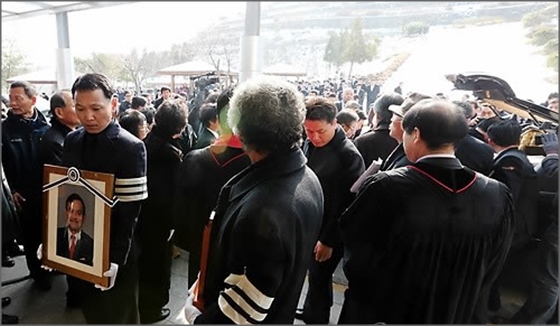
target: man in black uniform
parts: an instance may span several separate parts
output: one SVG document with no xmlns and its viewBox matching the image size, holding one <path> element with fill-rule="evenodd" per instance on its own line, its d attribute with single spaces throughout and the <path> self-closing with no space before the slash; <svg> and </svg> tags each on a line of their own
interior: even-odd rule
<svg viewBox="0 0 560 326">
<path fill-rule="evenodd" d="M 137 302 L 137 260 L 134 239 L 134 232 L 142 201 L 147 198 L 146 175 L 146 149 L 144 143 L 120 127 L 118 123 L 112 116 L 111 97 L 115 92 L 106 76 L 94 73 L 78 77 L 72 88 L 77 115 L 83 127 L 71 133 L 66 137 L 63 155 L 63 165 L 80 169 L 113 174 L 115 178 L 114 194 L 119 200 L 111 210 L 110 241 L 109 254 L 112 268 L 103 275 L 110 277 L 110 283 L 108 289 L 97 285 L 84 294 L 82 310 L 87 323 L 104 324 L 133 324 L 139 322 Z"/>
</svg>

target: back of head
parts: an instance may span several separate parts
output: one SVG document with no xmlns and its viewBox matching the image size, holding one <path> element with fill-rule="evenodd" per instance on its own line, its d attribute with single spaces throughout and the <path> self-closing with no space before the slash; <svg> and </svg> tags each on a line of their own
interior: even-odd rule
<svg viewBox="0 0 560 326">
<path fill-rule="evenodd" d="M 432 97 L 431 96 L 416 92 L 415 92 L 408 94 L 400 105 L 391 105 L 390 104 L 389 109 L 392 113 L 396 114 L 401 117 L 404 117 L 408 110 L 410 110 L 414 105 L 422 100 L 427 99 L 431 99 Z"/>
<path fill-rule="evenodd" d="M 400 105 L 403 103 L 404 99 L 402 95 L 395 92 L 390 93 L 385 93 L 379 96 L 372 105 L 373 110 L 377 116 L 380 124 L 389 124 L 392 116 L 392 112 L 388 110 L 391 105 Z"/>
<path fill-rule="evenodd" d="M 359 118 L 358 114 L 354 110 L 346 108 L 342 110 L 336 115 L 336 119 L 338 123 L 342 125 L 344 124 L 350 126 L 353 122 L 358 122 L 360 118 Z"/>
<path fill-rule="evenodd" d="M 233 95 L 234 87 L 229 87 L 220 93 L 217 99 L 216 106 L 218 113 L 218 121 L 220 126 L 221 134 L 231 134 L 233 133 L 228 123 L 227 118 L 227 114 L 229 107 L 230 100 Z"/>
<path fill-rule="evenodd" d="M 188 115 L 186 106 L 180 101 L 176 100 L 167 100 L 162 103 L 156 113 L 154 119 L 159 133 L 167 137 L 170 137 L 177 134 L 180 134 L 187 124 L 187 119 Z"/>
<path fill-rule="evenodd" d="M 132 98 L 131 104 L 131 108 L 133 109 L 137 109 L 137 110 L 143 107 L 147 104 L 147 99 L 141 96 L 136 96 Z"/>
<path fill-rule="evenodd" d="M 466 101 L 453 101 L 453 102 L 461 112 L 462 112 L 466 119 L 471 119 L 474 115 L 475 114 L 474 109 L 470 103 Z"/>
<path fill-rule="evenodd" d="M 272 152 L 289 149 L 300 142 L 302 136 L 305 107 L 302 95 L 293 84 L 272 76 L 258 76 L 239 85 L 234 91 L 230 103 L 230 108 L 228 112 L 228 122 L 247 149 L 263 152 Z"/>
<path fill-rule="evenodd" d="M 89 73 L 80 76 L 76 79 L 73 85 L 71 90 L 73 95 L 78 91 L 94 91 L 100 89 L 103 93 L 106 99 L 110 100 L 115 92 L 116 93 L 109 79 L 105 76 L 101 74 L 95 73 Z"/>
<path fill-rule="evenodd" d="M 361 109 L 361 105 L 357 102 L 359 101 L 351 100 L 345 104 L 345 108 L 354 110 L 355 111 L 359 110 Z"/>
<path fill-rule="evenodd" d="M 58 116 L 55 113 L 56 108 L 65 108 L 67 104 L 64 97 L 64 93 L 70 93 L 70 90 L 66 89 L 64 89 L 58 91 L 51 96 L 50 101 L 50 113 L 53 119 L 54 118 Z M 71 93 L 70 96 L 71 98 Z"/>
<path fill-rule="evenodd" d="M 216 103 L 206 103 L 204 104 L 203 104 L 199 111 L 199 118 L 201 123 L 206 127 L 207 127 L 218 118 L 218 112 L 217 108 Z"/>
<path fill-rule="evenodd" d="M 132 109 L 126 109 L 119 117 L 119 123 L 123 129 L 128 131 L 136 137 L 140 139 L 139 128 L 146 122 L 146 118 L 144 114 L 139 111 Z"/>
<path fill-rule="evenodd" d="M 515 145 L 519 145 L 522 131 L 522 129 L 518 122 L 513 119 L 508 119 L 497 122 L 490 125 L 487 131 L 488 138 L 497 145 L 504 147 Z"/>
<path fill-rule="evenodd" d="M 405 114 L 402 121 L 402 128 L 407 134 L 411 134 L 416 127 L 420 133 L 420 138 L 425 142 L 428 149 L 434 150 L 450 144 L 453 144 L 467 135 L 468 129 L 467 122 L 462 113 L 458 110 L 454 104 L 446 100 L 438 99 L 424 99 L 413 105 Z"/>
</svg>

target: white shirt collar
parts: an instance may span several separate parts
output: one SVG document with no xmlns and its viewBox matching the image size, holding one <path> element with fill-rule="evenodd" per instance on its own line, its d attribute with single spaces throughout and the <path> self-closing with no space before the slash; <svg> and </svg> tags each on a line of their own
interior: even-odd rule
<svg viewBox="0 0 560 326">
<path fill-rule="evenodd" d="M 433 158 L 456 158 L 456 156 L 451 154 L 430 154 L 423 156 L 415 161 L 418 162 L 424 159 Z"/>
<path fill-rule="evenodd" d="M 211 129 L 207 127 L 205 128 L 210 131 L 216 138 L 219 138 L 219 134 Z"/>
<path fill-rule="evenodd" d="M 70 230 L 68 228 L 68 244 L 70 248 L 72 242 L 71 238 L 72 234 Z M 80 241 L 81 237 L 81 231 L 75 234 L 76 244 Z"/>
</svg>

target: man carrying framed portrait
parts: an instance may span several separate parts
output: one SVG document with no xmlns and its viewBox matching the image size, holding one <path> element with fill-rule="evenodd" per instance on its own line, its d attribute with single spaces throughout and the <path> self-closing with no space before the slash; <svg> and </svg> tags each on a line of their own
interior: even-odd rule
<svg viewBox="0 0 560 326">
<path fill-rule="evenodd" d="M 111 97 L 115 92 L 107 76 L 95 73 L 90 73 L 78 77 L 71 88 L 75 104 L 76 113 L 83 127 L 68 134 L 65 140 L 62 161 L 64 166 L 114 175 L 114 194 L 118 200 L 111 210 L 110 216 L 109 257 L 112 267 L 102 275 L 110 278 L 108 288 L 98 284 L 89 287 L 82 304 L 82 311 L 87 323 L 100 324 L 139 324 L 137 282 L 138 278 L 136 246 L 134 242 L 134 233 L 142 201 L 147 198 L 146 173 L 146 149 L 144 143 L 122 128 L 114 118 L 116 107 L 111 104 Z"/>
</svg>

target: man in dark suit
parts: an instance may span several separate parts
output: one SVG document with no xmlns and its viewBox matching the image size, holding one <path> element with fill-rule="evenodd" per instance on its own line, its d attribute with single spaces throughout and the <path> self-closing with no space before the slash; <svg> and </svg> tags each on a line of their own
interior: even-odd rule
<svg viewBox="0 0 560 326">
<path fill-rule="evenodd" d="M 93 240 L 83 229 L 83 225 L 86 214 L 86 209 L 84 201 L 78 194 L 74 193 L 68 196 L 65 206 L 66 216 L 66 227 L 59 227 L 57 231 L 57 255 L 71 259 L 87 265 L 93 266 Z"/>
<path fill-rule="evenodd" d="M 370 82 L 365 88 L 367 96 L 366 101 L 366 113 L 369 114 L 371 107 L 371 106 L 375 101 L 376 100 L 378 95 L 379 95 L 380 89 L 379 81 L 378 77 L 374 77 Z"/>
<path fill-rule="evenodd" d="M 198 133 L 198 139 L 196 144 L 196 148 L 203 148 L 208 146 L 212 144 L 219 136 L 219 131 L 220 127 L 218 121 L 218 115 L 217 111 L 216 104 L 212 103 L 205 103 L 200 109 L 200 129 Z"/>
</svg>

